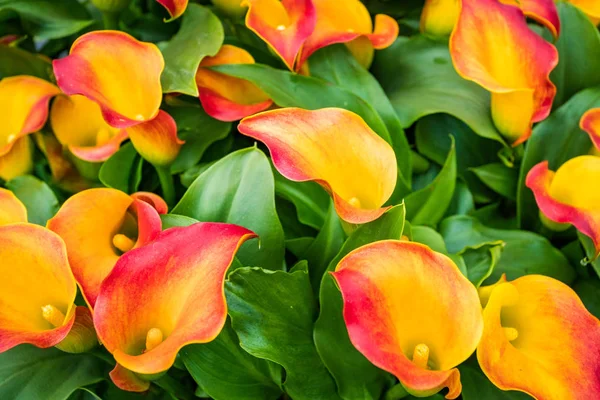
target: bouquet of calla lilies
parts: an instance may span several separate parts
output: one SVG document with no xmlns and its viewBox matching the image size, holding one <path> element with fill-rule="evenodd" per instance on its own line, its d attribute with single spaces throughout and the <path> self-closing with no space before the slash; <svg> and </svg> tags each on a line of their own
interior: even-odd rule
<svg viewBox="0 0 600 400">
<path fill-rule="evenodd" d="M 394 400 L 405 399 L 524 400 L 600 400 L 600 0 L 0 0 L 0 400 L 182 399 L 249 400 Z"/>
</svg>

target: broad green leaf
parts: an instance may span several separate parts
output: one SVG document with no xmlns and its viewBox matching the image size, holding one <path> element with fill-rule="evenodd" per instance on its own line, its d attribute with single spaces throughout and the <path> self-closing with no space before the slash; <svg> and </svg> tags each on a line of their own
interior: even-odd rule
<svg viewBox="0 0 600 400">
<path fill-rule="evenodd" d="M 519 171 L 514 168 L 509 168 L 501 163 L 493 163 L 471 168 L 471 170 L 484 184 L 495 192 L 509 199 L 515 200 L 518 185 Z"/>
<path fill-rule="evenodd" d="M 85 7 L 76 0 L 0 0 L 0 12 L 9 10 L 17 13 L 27 24 L 28 31 L 32 36 L 43 39 L 55 39 L 65 37 L 76 33 L 91 25 L 94 21 L 90 17 Z"/>
<path fill-rule="evenodd" d="M 168 93 L 176 92 L 198 97 L 198 90 L 195 80 L 195 75 L 200 63 L 205 56 L 214 56 L 219 50 L 224 40 L 224 32 L 220 21 L 208 8 L 195 4 L 189 4 L 183 16 L 183 20 L 180 30 L 162 50 L 165 61 L 165 68 L 161 76 L 161 81 L 163 92 Z"/>
<path fill-rule="evenodd" d="M 588 153 L 592 146 L 589 136 L 579 128 L 579 122 L 583 114 L 591 108 L 600 107 L 600 87 L 594 87 L 578 93 L 546 119 L 535 127 L 531 138 L 527 141 L 524 157 L 522 161 L 519 179 L 519 186 L 517 196 L 517 215 L 521 229 L 539 231 L 541 224 L 538 215 L 538 208 L 531 190 L 524 185 L 527 174 L 531 168 L 540 162 L 548 160 L 550 170 L 555 170 L 566 161 L 576 156 Z"/>
<path fill-rule="evenodd" d="M 518 225 L 515 214 L 514 203 L 510 201 L 502 201 L 487 205 L 469 213 L 469 215 L 476 218 L 484 225 L 492 228 L 501 229 L 518 229 Z"/>
<path fill-rule="evenodd" d="M 404 128 L 408 127 L 424 116 L 439 113 L 450 114 L 466 123 L 477 135 L 506 144 L 491 120 L 490 101 L 489 93 L 475 83 L 461 78 L 454 69 L 446 43 L 436 42 L 419 35 L 409 38 L 400 38 L 390 47 L 377 53 L 372 71 L 383 87 L 397 113 Z"/>
<path fill-rule="evenodd" d="M 573 286 L 573 288 L 584 304 L 588 311 L 598 318 L 600 318 L 600 281 L 596 278 L 591 278 L 589 279 L 581 279 L 576 282 Z"/>
<path fill-rule="evenodd" d="M 228 400 L 232 399 L 247 400 L 263 400 L 276 399 L 280 396 L 282 391 L 274 379 L 268 361 L 252 356 L 240 347 L 239 340 L 228 319 L 223 329 L 217 337 L 209 343 L 188 345 L 182 349 L 179 353 L 187 369 L 198 384 L 210 397 L 216 400 Z"/>
<path fill-rule="evenodd" d="M 304 400 L 337 399 L 335 383 L 319 356 L 313 340 L 313 326 L 317 311 L 317 305 L 314 299 L 307 271 L 300 268 L 290 273 L 279 271 L 268 271 L 257 268 L 240 268 L 233 272 L 226 283 L 226 293 L 229 312 L 234 330 L 238 334 L 241 347 L 253 356 L 275 362 L 285 368 L 286 376 L 283 386 L 287 394 L 295 400 Z"/>
<path fill-rule="evenodd" d="M 269 162 L 264 153 L 256 148 L 247 148 L 232 153 L 215 163 L 199 176 L 188 189 L 180 201 L 171 212 L 196 219 L 200 221 L 223 222 L 237 224 L 253 231 L 261 238 L 247 242 L 238 251 L 237 256 L 245 266 L 258 266 L 268 269 L 275 270 L 283 268 L 284 245 L 283 231 L 275 209 L 274 190 L 274 179 Z"/>
<path fill-rule="evenodd" d="M 441 222 L 439 230 L 446 242 L 448 250 L 452 253 L 460 252 L 467 247 L 476 247 L 485 243 L 501 241 L 505 243 L 502 255 L 491 276 L 485 282 L 492 283 L 498 280 L 502 273 L 506 273 L 509 280 L 530 274 L 539 274 L 549 276 L 569 284 L 575 279 L 575 272 L 566 257 L 545 238 L 534 233 L 525 231 L 493 229 L 485 226 L 473 217 L 467 216 L 456 216 L 448 218 Z"/>
<path fill-rule="evenodd" d="M 276 204 L 276 210 L 283 228 L 284 234 L 286 241 L 304 237 L 313 237 L 317 235 L 317 230 L 304 224 L 299 221 L 296 207 L 289 201 L 278 196 L 275 197 Z"/>
<path fill-rule="evenodd" d="M 435 179 L 426 187 L 410 194 L 405 198 L 407 218 L 412 224 L 425 225 L 435 225 L 442 219 L 447 209 L 450 205 L 453 197 L 456 181 L 456 156 L 454 144 L 452 144 L 445 163 L 442 169 Z"/>
<path fill-rule="evenodd" d="M 13 179 L 5 184 L 7 189 L 11 190 L 15 195 L 25 206 L 27 210 L 28 222 L 40 225 L 45 226 L 48 219 L 52 218 L 58 210 L 59 204 L 55 194 L 47 184 L 33 176 L 25 175 Z"/>
<path fill-rule="evenodd" d="M 41 57 L 16 47 L 0 45 L 0 79 L 11 76 L 20 75 L 28 75 L 38 77 L 47 80 L 53 75 L 51 63 Z"/>
<path fill-rule="evenodd" d="M 1 399 L 20 400 L 43 399 L 61 400 L 66 399 L 77 389 L 103 380 L 108 372 L 107 363 L 89 354 L 72 354 L 63 352 L 54 348 L 40 349 L 30 345 L 21 345 L 0 354 L 0 395 Z"/>
<path fill-rule="evenodd" d="M 463 215 L 472 212 L 475 208 L 474 199 L 472 194 L 467 185 L 460 179 L 456 180 L 456 185 L 452 200 L 450 205 L 446 212 L 445 216 L 459 215 Z"/>
<path fill-rule="evenodd" d="M 486 243 L 472 248 L 465 248 L 458 254 L 462 256 L 467 272 L 467 278 L 472 282 L 475 287 L 479 287 L 493 272 L 501 257 L 504 244 L 502 241 Z"/>
<path fill-rule="evenodd" d="M 345 400 L 368 399 L 380 399 L 383 393 L 393 381 L 391 375 L 373 365 L 354 347 L 350 341 L 342 314 L 343 304 L 341 294 L 330 274 L 325 273 L 323 277 L 320 290 L 320 314 L 315 324 L 314 335 L 315 343 L 322 359 L 337 383 L 339 395 Z M 370 223 L 362 225 L 348 238 L 335 258 L 329 264 L 328 271 L 333 271 L 341 259 L 351 251 L 366 244 L 380 240 L 393 239 L 399 240 L 402 236 L 405 223 L 405 208 L 403 204 L 391 208 L 378 219 Z"/>
<path fill-rule="evenodd" d="M 160 216 L 162 223 L 162 229 L 164 230 L 173 227 L 183 227 L 191 225 L 200 221 L 193 218 L 175 214 L 166 214 Z"/>
<path fill-rule="evenodd" d="M 142 179 L 142 173 L 143 159 L 138 154 L 133 145 L 129 142 L 124 145 L 105 162 L 103 163 L 98 175 L 99 179 L 105 186 L 120 190 L 126 193 L 133 193 L 137 191 Z"/>
<path fill-rule="evenodd" d="M 496 387 L 484 374 L 476 364 L 469 361 L 464 363 L 459 366 L 459 370 L 461 375 L 461 381 L 463 386 L 462 391 L 462 398 L 465 400 L 523 400 L 532 399 L 532 397 L 522 392 L 514 391 L 504 391 Z"/>
<path fill-rule="evenodd" d="M 427 245 L 429 247 L 433 250 L 444 254 L 448 254 L 448 253 L 443 237 L 436 231 L 430 227 L 426 226 L 411 225 L 411 241 Z"/>
</svg>

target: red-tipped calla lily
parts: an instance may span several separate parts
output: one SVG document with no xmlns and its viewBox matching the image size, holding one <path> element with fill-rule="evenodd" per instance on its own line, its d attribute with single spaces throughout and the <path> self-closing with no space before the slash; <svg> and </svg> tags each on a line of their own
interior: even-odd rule
<svg viewBox="0 0 600 400">
<path fill-rule="evenodd" d="M 587 111 L 582 117 L 580 121 L 580 125 L 581 129 L 585 131 L 589 136 L 592 142 L 596 149 L 600 151 L 600 108 L 595 108 Z"/>
<path fill-rule="evenodd" d="M 12 191 L 6 189 L 0 188 L 0 226 L 23 222 L 27 222 L 27 210 L 21 201 L 16 197 Z"/>
<path fill-rule="evenodd" d="M 33 169 L 33 157 L 34 147 L 29 137 L 27 136 L 18 139 L 14 142 L 9 152 L 2 156 L 0 156 L 0 178 L 6 181 L 8 181 L 19 176 L 27 174 Z"/>
<path fill-rule="evenodd" d="M 0 110 L 1 115 L 0 134 L 0 156 L 7 154 L 17 139 L 40 130 L 46 122 L 48 115 L 48 105 L 51 98 L 61 92 L 55 85 L 39 78 L 28 76 L 13 76 L 0 80 Z"/>
<path fill-rule="evenodd" d="M 161 4 L 168 12 L 171 17 L 167 22 L 176 19 L 182 15 L 186 9 L 188 4 L 188 0 L 157 0 L 157 2 Z"/>
<path fill-rule="evenodd" d="M 68 250 L 70 264 L 76 279 L 88 304 L 93 309 L 103 281 L 109 274 L 122 254 L 130 250 L 144 245 L 155 239 L 161 231 L 161 221 L 157 211 L 150 202 L 144 201 L 144 196 L 135 198 L 117 190 L 101 188 L 103 189 L 90 189 L 76 194 L 67 200 L 53 218 L 49 220 L 47 226 L 64 240 Z"/>
<path fill-rule="evenodd" d="M 338 215 L 347 222 L 353 224 L 361 224 L 377 219 L 390 207 L 382 207 L 391 195 L 395 187 L 397 176 L 396 156 L 390 145 L 370 129 L 361 117 L 345 109 L 329 108 L 312 111 L 295 108 L 286 108 L 265 112 L 243 119 L 237 127 L 241 133 L 265 143 L 270 150 L 274 165 L 281 174 L 293 181 L 316 181 L 332 195 Z"/>
<path fill-rule="evenodd" d="M 534 166 L 527 175 L 526 185 L 532 190 L 541 213 L 542 221 L 548 227 L 555 230 L 559 229 L 556 224 L 572 224 L 581 232 L 591 238 L 596 248 L 596 257 L 600 252 L 600 190 L 596 187 L 600 179 L 600 157 L 592 156 L 578 156 L 561 165 L 556 172 L 549 171 L 547 160 Z"/>
<path fill-rule="evenodd" d="M 206 113 L 216 119 L 223 121 L 235 121 L 269 108 L 272 104 L 272 100 L 260 89 L 252 83 L 246 80 L 229 76 L 219 72 L 211 70 L 210 67 L 225 64 L 254 64 L 255 60 L 247 51 L 238 47 L 225 44 L 214 57 L 205 57 L 202 61 L 196 74 L 196 83 L 198 87 L 200 101 Z"/>
<path fill-rule="evenodd" d="M 58 235 L 40 226 L 29 224 L 18 223 L 0 226 L 0 294 L 0 353 L 20 344 L 27 343 L 43 348 L 55 346 L 67 336 L 75 320 L 75 308 L 74 303 L 77 290 L 77 286 L 68 262 L 65 245 Z"/>
<path fill-rule="evenodd" d="M 315 7 L 312 0 L 244 0 L 241 5 L 250 7 L 245 18 L 246 26 L 267 43 L 270 47 L 284 62 L 290 70 L 294 70 L 297 58 L 305 41 L 314 31 L 316 20 Z"/>
<path fill-rule="evenodd" d="M 81 95 L 59 96 L 54 100 L 51 108 L 50 117 L 51 126 L 59 142 L 66 147 L 78 158 L 91 162 L 98 162 L 105 161 L 119 149 L 121 143 L 128 137 L 125 130 L 110 126 L 103 118 L 100 106 L 96 103 Z"/>
<path fill-rule="evenodd" d="M 546 41 L 529 29 L 523 13 L 518 7 L 501 3 L 497 0 L 462 0 L 462 6 L 458 21 L 450 40 L 450 49 L 454 65 L 458 73 L 464 78 L 475 82 L 491 92 L 491 108 L 492 118 L 500 133 L 515 146 L 525 141 L 530 136 L 532 124 L 540 121 L 548 116 L 557 89 L 548 77 L 558 62 L 558 53 L 554 46 Z M 489 51 L 492 47 L 502 51 Z"/>
<path fill-rule="evenodd" d="M 142 42 L 123 32 L 115 31 L 95 31 L 83 35 L 75 41 L 67 57 L 52 62 L 58 85 L 66 95 L 82 95 L 99 104 L 104 118 L 112 127 L 123 128 L 153 119 L 157 115 L 162 99 L 160 76 L 164 66 L 162 54 L 154 44 Z"/>
<path fill-rule="evenodd" d="M 509 282 L 497 284 L 491 292 L 484 310 L 484 331 L 477 350 L 477 357 L 483 371 L 492 382 L 502 390 L 521 390 L 537 399 L 552 400 L 572 399 L 577 400 L 600 398 L 600 359 L 600 321 L 587 311 L 575 292 L 562 282 L 541 275 L 528 275 Z"/>
<path fill-rule="evenodd" d="M 169 166 L 176 158 L 184 141 L 180 140 L 177 135 L 177 126 L 175 121 L 169 114 L 160 109 L 158 115 L 152 120 L 131 127 L 127 129 L 127 133 L 138 153 L 147 161 L 156 166 Z"/>
<path fill-rule="evenodd" d="M 351 342 L 373 364 L 395 375 L 409 393 L 421 397 L 433 395 L 446 386 L 449 390 L 445 398 L 454 399 L 461 393 L 460 373 L 455 367 L 468 358 L 475 350 L 483 329 L 483 320 L 477 291 L 449 258 L 421 244 L 403 241 L 389 240 L 369 244 L 359 248 L 350 253 L 339 262 L 333 275 L 342 293 L 344 303 L 343 314 Z"/>
<path fill-rule="evenodd" d="M 108 351 L 112 353 L 118 364 L 111 376 L 116 384 L 124 390 L 142 391 L 148 388 L 149 383 L 133 373 L 146 375 L 161 373 L 171 367 L 179 350 L 187 344 L 209 342 L 217 336 L 225 323 L 227 312 L 224 291 L 225 274 L 236 252 L 243 242 L 257 236 L 252 232 L 236 225 L 216 223 L 197 223 L 186 227 L 171 228 L 161 233 L 155 241 L 141 248 L 133 250 L 122 256 L 108 277 L 104 280 L 95 307 L 94 322 L 101 340 Z"/>
</svg>

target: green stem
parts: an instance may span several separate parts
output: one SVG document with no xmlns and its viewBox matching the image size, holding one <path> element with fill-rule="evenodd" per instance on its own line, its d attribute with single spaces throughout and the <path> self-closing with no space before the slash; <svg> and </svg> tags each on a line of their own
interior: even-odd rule
<svg viewBox="0 0 600 400">
<path fill-rule="evenodd" d="M 173 177 L 168 166 L 167 167 L 163 167 L 155 166 L 156 170 L 158 174 L 159 179 L 162 190 L 163 197 L 166 202 L 170 207 L 174 205 L 175 201 L 175 190 Z"/>
<path fill-rule="evenodd" d="M 401 399 L 409 395 L 408 394 L 408 393 L 401 383 L 398 383 L 390 389 L 385 393 L 384 400 L 396 400 Z"/>
<path fill-rule="evenodd" d="M 104 28 L 107 30 L 119 30 L 119 27 L 120 13 L 103 11 L 105 12 L 102 13 L 103 17 Z"/>
</svg>

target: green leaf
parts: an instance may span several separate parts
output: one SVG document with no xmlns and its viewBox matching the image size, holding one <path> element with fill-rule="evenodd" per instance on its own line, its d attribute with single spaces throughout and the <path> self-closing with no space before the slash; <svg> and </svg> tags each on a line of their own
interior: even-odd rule
<svg viewBox="0 0 600 400">
<path fill-rule="evenodd" d="M 477 135 L 506 144 L 491 120 L 490 99 L 489 93 L 478 85 L 462 78 L 455 71 L 451 60 L 447 44 L 433 41 L 422 36 L 415 36 L 409 39 L 400 38 L 390 47 L 377 53 L 372 69 L 388 96 L 404 128 L 408 127 L 424 116 L 439 113 L 450 114 L 466 123 Z"/>
<path fill-rule="evenodd" d="M 489 400 L 523 400 L 532 399 L 532 397 L 522 392 L 514 391 L 504 391 L 496 387 L 483 373 L 477 365 L 471 365 L 471 362 L 467 362 L 460 365 L 459 369 L 461 376 L 461 381 L 463 386 L 462 391 L 462 398 L 465 400 L 478 400 L 482 399 Z"/>
<path fill-rule="evenodd" d="M 246 148 L 230 154 L 212 165 L 195 180 L 171 213 L 190 217 L 201 221 L 224 222 L 237 224 L 258 233 L 260 239 L 247 242 L 238 251 L 237 256 L 244 265 L 257 266 L 274 270 L 283 268 L 284 244 L 283 231 L 275 209 L 274 190 L 274 180 L 270 165 L 264 153 L 256 148 Z"/>
<path fill-rule="evenodd" d="M 208 8 L 195 4 L 189 4 L 183 16 L 183 20 L 180 30 L 162 50 L 165 61 L 165 68 L 161 76 L 161 81 L 163 92 L 168 93 L 176 92 L 198 97 L 198 90 L 195 80 L 195 76 L 200 63 L 205 56 L 213 56 L 217 54 L 224 40 L 224 32 L 220 21 Z"/>
<path fill-rule="evenodd" d="M 448 250 L 452 253 L 457 253 L 468 247 L 474 247 L 491 242 L 501 241 L 505 243 L 502 255 L 492 274 L 486 281 L 492 283 L 498 280 L 502 273 L 506 273 L 509 281 L 528 274 L 537 274 L 546 275 L 562 281 L 568 284 L 574 280 L 575 272 L 566 257 L 545 238 L 532 232 L 513 230 L 503 230 L 486 227 L 473 217 L 467 216 L 455 216 L 448 218 L 441 222 L 439 230 L 446 242 Z"/>
<path fill-rule="evenodd" d="M 21 345 L 0 354 L 0 398 L 15 400 L 45 399 L 60 400 L 66 399 L 76 390 L 81 387 L 98 382 L 104 379 L 108 371 L 106 369 L 107 364 L 94 356 L 87 354 L 75 354 L 65 353 L 54 348 L 40 349 L 30 345 Z"/>
<path fill-rule="evenodd" d="M 504 243 L 500 241 L 486 243 L 472 248 L 467 247 L 457 254 L 461 255 L 465 264 L 467 272 L 467 278 L 472 282 L 475 287 L 480 287 L 484 280 L 491 276 L 496 266 L 501 258 L 502 251 L 504 247 Z"/>
<path fill-rule="evenodd" d="M 279 271 L 268 271 L 257 268 L 240 268 L 233 272 L 226 283 L 226 296 L 233 327 L 240 339 L 240 346 L 253 356 L 275 362 L 285 368 L 286 376 L 283 386 L 287 394 L 295 400 L 337 399 L 335 382 L 320 358 L 313 341 L 313 323 L 317 310 L 307 271 L 298 269 L 290 273 Z"/>
<path fill-rule="evenodd" d="M 20 75 L 28 75 L 38 77 L 49 81 L 52 75 L 53 76 L 51 63 L 41 57 L 16 47 L 0 45 L 0 79 L 11 76 Z"/>
<path fill-rule="evenodd" d="M 27 210 L 28 222 L 45 226 L 48 219 L 52 218 L 58 210 L 59 204 L 55 194 L 47 184 L 33 176 L 26 175 L 17 177 L 6 183 L 7 189 L 11 190 L 15 195 L 25 206 Z"/>
<path fill-rule="evenodd" d="M 581 90 L 600 84 L 600 45 L 600 34 L 597 28 L 583 12 L 575 6 L 566 2 L 560 2 L 556 4 L 561 24 L 561 32 L 559 38 L 554 44 L 558 51 L 558 64 L 550 74 L 550 78 L 557 87 L 557 91 L 552 108 L 556 108 L 568 101 L 573 95 Z M 550 41 L 551 35 L 546 32 L 545 37 Z"/>
<path fill-rule="evenodd" d="M 600 281 L 596 278 L 591 279 L 582 279 L 577 281 L 573 286 L 573 288 L 584 304 L 588 311 L 598 318 L 600 317 Z"/>
<path fill-rule="evenodd" d="M 162 229 L 164 230 L 173 227 L 183 227 L 191 225 L 200 221 L 193 218 L 188 217 L 180 215 L 172 214 L 166 214 L 160 216 L 162 223 Z"/>
<path fill-rule="evenodd" d="M 43 39 L 55 39 L 65 37 L 76 33 L 91 25 L 94 21 L 90 17 L 85 7 L 76 0 L 0 0 L 0 12 L 4 12 L 8 10 L 16 12 L 27 24 L 28 32 L 33 36 Z"/>
<path fill-rule="evenodd" d="M 98 175 L 99 179 L 105 186 L 120 190 L 126 193 L 133 193 L 137 191 L 142 179 L 142 175 L 143 159 L 138 154 L 130 141 L 124 145 L 105 162 L 103 163 Z"/>
<path fill-rule="evenodd" d="M 443 238 L 438 232 L 431 228 L 426 226 L 419 226 L 411 225 L 411 241 L 427 245 L 429 247 L 433 250 L 445 254 L 449 254 L 447 249 Z"/>
<path fill-rule="evenodd" d="M 274 381 L 268 361 L 252 356 L 240 347 L 239 340 L 228 319 L 223 329 L 217 337 L 209 343 L 188 345 L 180 351 L 180 355 L 187 369 L 198 384 L 210 397 L 216 400 L 228 400 L 232 399 L 247 400 L 261 400 L 276 399 L 280 396 L 282 391 Z"/>
<path fill-rule="evenodd" d="M 443 217 L 452 200 L 456 183 L 456 154 L 454 144 L 452 144 L 445 163 L 442 169 L 435 179 L 426 187 L 410 194 L 405 199 L 407 214 L 407 218 L 412 224 L 425 225 L 436 225 Z"/>
<path fill-rule="evenodd" d="M 521 167 L 519 179 L 519 186 L 517 196 L 517 216 L 521 229 L 539 231 L 541 224 L 538 215 L 538 208 L 531 190 L 524 185 L 527 174 L 531 168 L 540 162 L 548 160 L 550 170 L 555 170 L 566 161 L 576 156 L 588 153 L 592 146 L 589 136 L 579 128 L 579 122 L 583 114 L 591 108 L 600 107 L 600 87 L 594 87 L 578 93 L 546 119 L 535 127 L 531 136 L 528 141 Z"/>
<path fill-rule="evenodd" d="M 341 294 L 330 274 L 325 274 L 321 283 L 320 296 L 320 314 L 315 324 L 314 337 L 317 348 L 322 359 L 337 383 L 339 395 L 345 400 L 368 399 L 380 399 L 382 394 L 393 381 L 390 374 L 377 368 L 371 363 L 354 347 L 350 341 L 342 314 L 343 304 Z M 380 240 L 393 239 L 400 239 L 403 233 L 405 218 L 405 206 L 401 204 L 390 209 L 378 219 L 370 223 L 362 225 L 347 239 L 339 253 L 329 264 L 328 271 L 333 271 L 341 259 L 351 251 L 366 244 Z"/>
<path fill-rule="evenodd" d="M 509 199 L 516 200 L 516 194 L 518 185 L 519 171 L 513 168 L 509 168 L 501 163 L 494 163 L 472 168 L 471 170 L 485 185 L 499 194 Z"/>
</svg>

